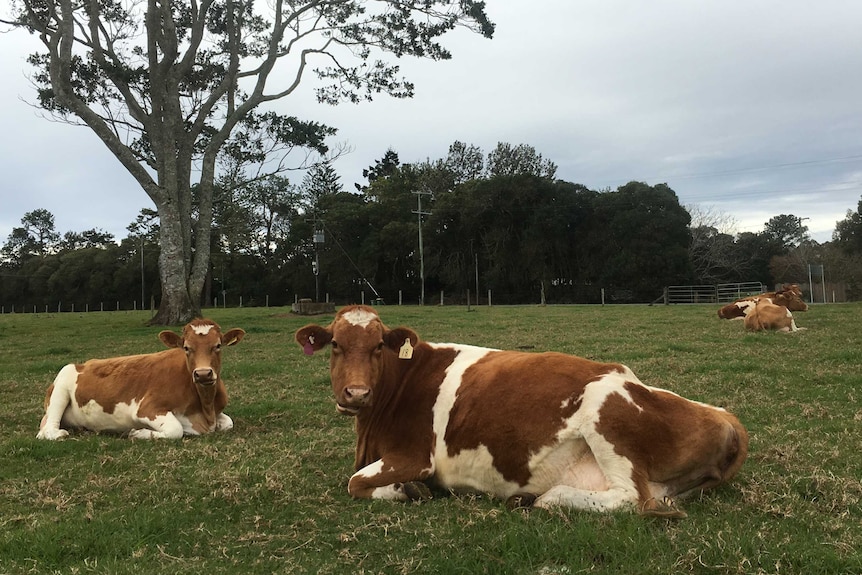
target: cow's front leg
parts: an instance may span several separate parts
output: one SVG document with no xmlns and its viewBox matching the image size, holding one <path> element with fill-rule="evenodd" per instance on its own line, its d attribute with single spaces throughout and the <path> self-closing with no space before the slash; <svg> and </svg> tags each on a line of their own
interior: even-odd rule
<svg viewBox="0 0 862 575">
<path fill-rule="evenodd" d="M 394 462 L 383 458 L 357 471 L 350 479 L 348 486 L 348 493 L 355 498 L 384 499 L 402 501 L 418 500 L 431 498 L 431 491 L 423 481 L 431 475 L 430 469 L 423 469 L 415 464 Z"/>
<path fill-rule="evenodd" d="M 184 432 L 182 423 L 173 414 L 169 412 L 151 419 L 141 418 L 138 420 L 145 427 L 133 429 L 129 432 L 129 437 L 133 439 L 179 439 L 183 437 Z"/>
</svg>

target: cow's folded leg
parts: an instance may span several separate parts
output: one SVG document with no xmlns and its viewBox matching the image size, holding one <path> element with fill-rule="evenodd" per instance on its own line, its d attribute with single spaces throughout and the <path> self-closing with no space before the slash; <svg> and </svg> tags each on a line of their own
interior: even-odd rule
<svg viewBox="0 0 862 575">
<path fill-rule="evenodd" d="M 133 429 L 129 433 L 130 439 L 178 439 L 183 437 L 183 427 L 181 422 L 171 413 L 167 413 L 152 420 L 141 419 L 141 424 L 149 426 Z"/>
<path fill-rule="evenodd" d="M 638 499 L 636 491 L 617 487 L 602 491 L 584 490 L 565 485 L 557 485 L 539 496 L 536 500 L 534 506 L 540 508 L 567 507 L 587 511 L 607 512 L 628 507 L 633 508 L 637 503 Z"/>
<path fill-rule="evenodd" d="M 427 499 L 431 497 L 430 489 L 421 481 L 429 475 L 428 471 L 411 465 L 397 464 L 381 459 L 362 468 L 351 477 L 348 484 L 348 493 L 355 498 L 385 499 L 403 501 Z"/>
</svg>

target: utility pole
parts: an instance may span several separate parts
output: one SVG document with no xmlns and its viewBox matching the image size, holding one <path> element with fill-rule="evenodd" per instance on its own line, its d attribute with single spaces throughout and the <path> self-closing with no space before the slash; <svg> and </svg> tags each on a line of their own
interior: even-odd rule
<svg viewBox="0 0 862 575">
<path fill-rule="evenodd" d="M 140 236 L 140 250 L 141 272 L 141 304 L 142 310 L 145 309 L 145 283 L 144 260 L 144 236 L 142 233 Z"/>
<path fill-rule="evenodd" d="M 313 219 L 313 233 L 314 259 L 312 262 L 312 269 L 315 280 L 315 302 L 320 302 L 319 283 L 320 264 L 319 261 L 319 250 L 325 242 L 324 222 L 322 219 L 318 219 L 315 211 Z"/>
<path fill-rule="evenodd" d="M 418 232 L 420 263 L 420 274 L 421 286 L 420 305 L 424 305 L 425 293 L 424 257 L 422 233 L 422 215 L 430 215 L 431 212 L 423 211 L 422 208 L 421 197 L 424 195 L 431 195 L 431 192 L 425 191 L 414 191 L 413 194 L 417 195 L 417 209 L 411 212 L 417 214 L 418 218 Z"/>
</svg>

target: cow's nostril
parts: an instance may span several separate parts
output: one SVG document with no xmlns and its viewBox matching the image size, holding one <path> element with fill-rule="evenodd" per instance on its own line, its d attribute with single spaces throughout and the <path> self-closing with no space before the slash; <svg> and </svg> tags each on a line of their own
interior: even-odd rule
<svg viewBox="0 0 862 575">
<path fill-rule="evenodd" d="M 214 378 L 214 371 L 210 368 L 205 369 L 198 369 L 194 370 L 194 377 L 195 381 L 212 381 Z"/>
<path fill-rule="evenodd" d="M 370 394 L 370 389 L 363 387 L 347 387 L 344 391 L 344 395 L 346 400 L 353 403 L 364 403 L 368 398 Z"/>
</svg>

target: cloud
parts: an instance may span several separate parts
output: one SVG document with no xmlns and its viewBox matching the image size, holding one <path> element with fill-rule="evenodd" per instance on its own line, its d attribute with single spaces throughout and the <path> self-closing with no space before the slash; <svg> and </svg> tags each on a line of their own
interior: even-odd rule
<svg viewBox="0 0 862 575">
<path fill-rule="evenodd" d="M 455 139 L 480 146 L 487 154 L 500 142 L 529 144 L 559 166 L 557 177 L 596 189 L 614 188 L 632 180 L 669 184 L 684 203 L 717 207 L 740 222 L 740 231 L 759 231 L 770 217 L 783 213 L 804 217 L 817 241 L 829 240 L 835 223 L 856 207 L 862 192 L 862 75 L 862 43 L 857 39 L 862 3 L 835 0 L 813 3 L 800 0 L 759 2 L 658 0 L 653 2 L 538 0 L 532 3 L 488 3 L 488 12 L 498 27 L 493 41 L 457 29 L 447 41 L 454 59 L 442 62 L 402 59 L 402 72 L 416 84 L 416 98 L 398 101 L 380 96 L 373 104 L 325 106 L 313 102 L 311 75 L 298 94 L 275 104 L 278 111 L 331 124 L 354 151 L 334 164 L 347 190 L 362 181 L 361 172 L 392 147 L 404 163 L 443 157 Z M 26 211 L 43 207 L 55 213 L 59 232 L 100 227 L 121 237 L 140 209 L 152 203 L 92 133 L 43 120 L 17 97 L 35 99 L 24 74 L 24 56 L 37 47 L 32 37 L 18 33 L 4 35 L 0 69 L 8 84 L 0 97 L 11 135 L 0 146 L 0 165 L 4 174 L 0 240 L 4 239 Z"/>
</svg>

